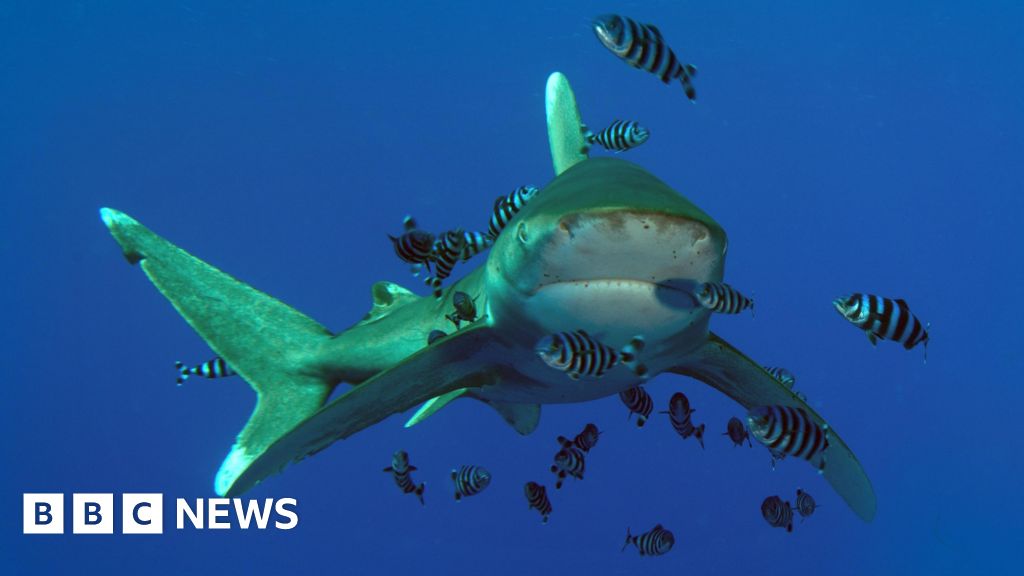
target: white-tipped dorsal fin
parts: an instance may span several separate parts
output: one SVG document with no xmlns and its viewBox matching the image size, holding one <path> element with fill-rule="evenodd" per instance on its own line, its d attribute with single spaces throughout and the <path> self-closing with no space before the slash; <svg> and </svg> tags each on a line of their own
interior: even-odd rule
<svg viewBox="0 0 1024 576">
<path fill-rule="evenodd" d="M 586 129 L 583 125 L 574 95 L 566 77 L 561 72 L 554 72 L 548 77 L 545 100 L 548 135 L 554 169 L 556 177 L 574 165 L 586 159 L 587 144 L 585 134 Z"/>
</svg>

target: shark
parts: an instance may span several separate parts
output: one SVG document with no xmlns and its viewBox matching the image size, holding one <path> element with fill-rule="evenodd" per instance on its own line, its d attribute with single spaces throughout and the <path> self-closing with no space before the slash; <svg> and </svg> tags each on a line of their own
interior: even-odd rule
<svg viewBox="0 0 1024 576">
<path fill-rule="evenodd" d="M 751 359 L 710 330 L 711 313 L 692 296 L 697 285 L 723 280 L 727 245 L 725 229 L 692 202 L 640 166 L 615 158 L 588 158 L 576 98 L 564 74 L 549 76 L 545 96 L 548 136 L 555 177 L 507 224 L 482 265 L 449 286 L 439 298 L 417 295 L 393 282 L 374 283 L 370 312 L 346 330 L 332 332 L 308 316 L 182 250 L 123 212 L 102 207 L 100 216 L 129 262 L 138 265 L 198 335 L 252 387 L 257 396 L 255 408 L 216 474 L 214 492 L 227 497 L 240 495 L 284 468 L 399 413 L 419 407 L 405 425 L 414 426 L 456 399 L 469 398 L 491 407 L 521 435 L 535 431 L 544 404 L 585 402 L 618 393 L 666 373 L 683 375 L 714 387 L 747 409 L 768 405 L 798 406 L 823 428 L 827 422 L 800 398 Z M 618 349 L 642 334 L 645 375 L 618 365 L 599 378 L 572 378 L 542 362 L 534 346 L 548 334 L 581 329 Z M 823 477 L 859 518 L 870 522 L 876 513 L 876 497 L 863 467 L 833 427 L 828 427 L 830 437 Z M 428 333 L 446 327 L 456 291 L 476 299 L 481 319 L 428 345 Z M 336 387 L 344 384 L 351 388 L 328 402 Z"/>
</svg>

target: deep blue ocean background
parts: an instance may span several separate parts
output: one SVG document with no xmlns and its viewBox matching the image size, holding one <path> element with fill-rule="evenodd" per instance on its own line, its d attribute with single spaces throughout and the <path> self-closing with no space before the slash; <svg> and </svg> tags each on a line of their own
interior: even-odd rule
<svg viewBox="0 0 1024 576">
<path fill-rule="evenodd" d="M 0 253 L 4 270 L 0 414 L 3 502 L 0 569 L 5 574 L 213 573 L 428 574 L 1012 574 L 1024 569 L 1021 314 L 1024 250 L 1024 9 L 1020 2 L 567 2 L 0 2 Z M 173 498 L 212 497 L 212 477 L 253 407 L 254 393 L 239 379 L 174 384 L 174 360 L 202 361 L 210 351 L 136 268 L 128 266 L 97 215 L 101 206 L 120 208 L 183 248 L 339 331 L 359 319 L 370 307 L 369 285 L 385 278 L 426 293 L 386 241 L 409 212 L 431 229 L 485 225 L 494 197 L 523 184 L 543 185 L 553 177 L 544 121 L 544 80 L 556 69 L 569 76 L 586 122 L 598 126 L 617 118 L 636 119 L 653 130 L 649 143 L 621 156 L 650 170 L 715 217 L 730 234 L 726 281 L 757 297 L 757 316 L 715 317 L 711 327 L 754 359 L 792 369 L 802 390 L 858 455 L 878 492 L 878 515 L 870 525 L 859 520 L 809 466 L 787 460 L 772 472 L 764 449 L 734 448 L 720 433 L 741 407 L 701 382 L 664 374 L 647 387 L 660 406 L 677 390 L 685 391 L 709 427 L 706 450 L 676 436 L 662 415 L 638 430 L 616 397 L 586 404 L 545 406 L 538 432 L 521 438 L 483 404 L 459 401 L 411 431 L 398 415 L 271 478 L 246 496 L 298 498 L 300 525 L 289 532 L 173 530 Z M 74 536 L 35 536 L 21 534 L 21 493 L 71 492 L 163 492 L 167 509 L 163 536 Z M 617 60 L 595 40 L 588 20 L 609 11 L 657 24 L 681 59 L 698 65 L 698 102 Z M 831 309 L 831 298 L 853 290 L 904 298 L 932 328 L 928 357 L 884 341 L 876 348 Z M 606 431 L 588 460 L 587 478 L 553 493 L 549 467 L 557 435 L 574 433 L 590 420 Z M 770 493 L 790 498 L 798 486 L 811 492 L 822 507 L 790 534 L 767 526 L 759 502 Z M 627 527 L 639 532 L 661 522 L 678 538 L 670 554 L 653 559 L 620 549 Z M 424 508 L 380 471 L 399 447 L 409 451 L 427 488 Z M 456 505 L 447 472 L 464 462 L 485 465 L 495 476 L 488 491 Z M 532 478 L 548 484 L 555 510 L 547 526 L 526 505 L 521 485 Z"/>
</svg>

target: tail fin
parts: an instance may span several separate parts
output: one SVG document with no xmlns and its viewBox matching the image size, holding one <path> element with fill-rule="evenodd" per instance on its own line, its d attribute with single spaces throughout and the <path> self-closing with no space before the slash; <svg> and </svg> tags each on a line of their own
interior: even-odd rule
<svg viewBox="0 0 1024 576">
<path fill-rule="evenodd" d="M 175 361 L 175 368 L 179 371 L 179 375 L 177 378 L 177 385 L 180 386 L 188 379 L 190 375 L 190 371 L 188 367 L 184 365 L 183 361 Z"/>
<path fill-rule="evenodd" d="M 237 280 L 187 253 L 149 230 L 132 218 L 116 210 L 104 208 L 99 211 L 103 220 L 131 264 L 139 263 L 150 280 L 217 355 L 223 358 L 257 393 L 256 407 L 219 470 L 215 480 L 215 491 L 223 496 L 246 468 L 274 442 L 321 407 L 336 384 L 309 370 L 309 354 L 330 337 L 330 333 L 321 325 L 287 305 Z"/>
<path fill-rule="evenodd" d="M 632 538 L 630 528 L 627 528 L 627 533 L 624 544 L 622 547 L 621 552 L 624 552 L 625 550 L 631 542 Z"/>
</svg>

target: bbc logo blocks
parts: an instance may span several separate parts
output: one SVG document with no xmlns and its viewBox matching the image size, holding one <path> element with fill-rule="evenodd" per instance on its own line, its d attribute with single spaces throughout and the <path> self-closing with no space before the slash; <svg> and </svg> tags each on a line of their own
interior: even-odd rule
<svg viewBox="0 0 1024 576">
<path fill-rule="evenodd" d="M 114 495 L 107 493 L 76 493 L 72 496 L 71 521 L 73 534 L 114 534 L 115 512 Z M 64 534 L 64 495 L 59 493 L 25 493 L 23 497 L 23 534 Z M 121 532 L 125 534 L 163 534 L 163 494 L 126 494 L 121 497 Z"/>
</svg>

